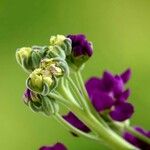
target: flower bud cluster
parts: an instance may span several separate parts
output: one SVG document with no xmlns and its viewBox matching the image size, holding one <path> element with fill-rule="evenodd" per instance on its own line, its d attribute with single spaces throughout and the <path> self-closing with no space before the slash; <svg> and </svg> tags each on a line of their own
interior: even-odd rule
<svg viewBox="0 0 150 150">
<path fill-rule="evenodd" d="M 75 69 L 71 66 L 81 67 L 80 66 L 84 63 L 79 60 L 79 56 L 83 61 L 82 55 L 88 55 L 86 54 L 86 50 L 85 46 L 88 42 L 86 41 L 85 36 L 79 35 L 72 35 L 73 37 L 75 36 L 76 38 L 72 38 L 71 35 L 67 36 L 61 35 L 57 35 L 55 36 L 51 36 L 49 41 L 49 45 L 45 46 L 40 46 L 24 47 L 17 49 L 16 54 L 16 59 L 18 63 L 23 69 L 25 72 L 29 73 L 29 75 L 26 81 L 26 86 L 28 90 L 24 93 L 26 93 L 24 97 L 28 97 L 28 102 L 33 110 L 40 111 L 44 110 L 43 109 L 43 102 L 44 96 L 48 95 L 55 90 L 58 85 L 59 81 L 59 79 L 66 75 L 66 76 L 69 75 L 70 70 Z M 78 41 L 78 48 L 83 50 L 84 48 L 85 52 L 81 53 L 78 55 L 74 55 L 74 53 L 78 53 L 78 49 L 73 46 L 76 46 L 77 44 Z M 78 57 L 78 59 L 75 60 L 75 57 Z M 81 65 L 76 64 L 81 63 Z M 81 54 L 81 58 L 79 55 Z M 73 44 L 76 43 L 76 45 Z"/>
</svg>

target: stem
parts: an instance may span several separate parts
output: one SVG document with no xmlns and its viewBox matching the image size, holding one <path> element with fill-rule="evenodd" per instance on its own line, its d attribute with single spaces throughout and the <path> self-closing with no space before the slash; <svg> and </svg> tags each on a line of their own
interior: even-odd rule
<svg viewBox="0 0 150 150">
<path fill-rule="evenodd" d="M 82 120 L 86 123 L 87 123 L 87 126 L 97 133 L 105 142 L 106 144 L 106 142 L 109 144 L 107 144 L 110 148 L 110 145 L 112 149 L 117 150 L 137 150 L 137 148 L 136 148 L 127 142 L 122 138 L 110 129 L 105 128 L 93 115 L 89 115 L 91 116 L 86 116 L 86 119 L 85 117 L 84 119 L 82 115 Z"/>
<path fill-rule="evenodd" d="M 63 124 L 66 128 L 67 126 L 67 129 L 71 132 L 76 133 L 78 135 L 88 138 L 93 140 L 100 141 L 100 139 L 96 136 L 89 134 L 86 133 L 80 130 L 73 126 L 64 119 L 60 114 L 56 113 L 53 117 L 59 122 Z"/>
<path fill-rule="evenodd" d="M 82 92 L 82 95 L 83 93 L 85 104 L 86 102 L 89 108 L 93 114 L 105 127 L 109 128 L 109 127 L 105 122 L 103 119 L 104 118 L 101 118 L 100 114 L 97 113 L 97 112 L 90 101 L 89 98 L 87 91 L 85 88 L 85 87 L 82 76 L 80 71 L 76 72 L 75 79 L 76 77 L 76 79 L 79 90 L 80 88 Z"/>
<path fill-rule="evenodd" d="M 70 100 L 76 105 L 79 107 L 80 107 L 79 103 L 75 100 L 70 91 L 69 88 L 66 88 L 64 83 L 64 79 L 62 78 L 60 81 L 60 85 L 58 89 L 57 90 L 60 94 L 61 92 L 61 96 L 62 94 L 64 98 L 65 96 L 65 98 Z M 67 82 L 66 85 L 67 86 L 68 86 Z"/>
<path fill-rule="evenodd" d="M 106 128 L 91 114 L 89 114 L 85 112 L 81 109 L 69 101 L 69 99 L 67 100 L 53 93 L 54 94 L 51 94 L 52 97 L 57 100 L 57 101 L 62 103 L 74 113 L 75 113 L 77 117 L 81 120 L 95 133 L 102 139 L 103 139 L 104 142 L 109 144 L 108 146 L 115 150 L 138 150 L 138 149 L 127 142 L 122 138 L 114 132 L 111 130 Z"/>
<path fill-rule="evenodd" d="M 66 78 L 68 79 L 68 81 L 73 89 L 75 94 L 78 99 L 79 99 L 84 111 L 88 111 L 86 112 L 90 111 L 88 106 L 86 102 L 83 98 L 79 90 L 76 85 L 70 77 Z"/>
</svg>

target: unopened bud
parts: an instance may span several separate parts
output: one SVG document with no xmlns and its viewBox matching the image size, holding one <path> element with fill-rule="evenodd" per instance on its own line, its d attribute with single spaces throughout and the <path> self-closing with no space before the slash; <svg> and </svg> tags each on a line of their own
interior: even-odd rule
<svg viewBox="0 0 150 150">
<path fill-rule="evenodd" d="M 45 52 L 47 49 L 47 47 L 35 46 L 31 47 L 33 48 L 28 47 L 24 47 L 17 50 L 16 53 L 16 57 L 17 61 L 23 69 L 27 72 L 31 72 L 35 69 L 38 68 L 41 60 L 44 56 Z"/>
<path fill-rule="evenodd" d="M 50 45 L 55 46 L 60 46 L 64 52 L 65 52 L 66 56 L 70 54 L 71 52 L 71 47 L 72 49 L 71 44 L 71 40 L 63 35 L 58 35 L 54 36 L 51 36 L 50 41 Z"/>
<path fill-rule="evenodd" d="M 32 111 L 37 112 L 41 112 L 48 116 L 55 113 L 56 111 L 56 109 L 54 105 L 55 102 L 54 99 L 51 99 L 47 97 L 41 95 L 37 93 L 35 93 L 29 89 L 26 89 L 24 93 L 24 94 L 23 98 L 26 105 L 29 106 Z"/>
<path fill-rule="evenodd" d="M 48 58 L 44 59 L 41 61 L 41 68 L 44 68 L 45 72 L 46 73 L 50 72 L 51 74 L 52 75 L 56 77 L 60 77 L 64 75 L 64 74 L 68 74 L 69 72 L 68 66 L 65 60 L 64 60 L 60 58 L 58 58 L 46 59 Z"/>
<path fill-rule="evenodd" d="M 90 57 L 92 56 L 93 52 L 93 48 L 92 43 L 87 40 L 85 36 L 81 34 L 76 34 L 78 35 L 70 35 L 66 36 L 72 41 L 72 49 L 71 54 L 67 57 L 67 61 L 70 67 L 74 70 L 79 70 Z"/>
<path fill-rule="evenodd" d="M 52 77 L 50 72 L 47 72 L 41 68 L 37 69 L 36 69 L 30 74 L 29 78 L 28 78 L 26 83 L 28 88 L 33 91 L 43 95 L 45 95 L 49 94 L 51 90 L 53 90 L 56 85 L 56 81 L 54 77 Z"/>
</svg>

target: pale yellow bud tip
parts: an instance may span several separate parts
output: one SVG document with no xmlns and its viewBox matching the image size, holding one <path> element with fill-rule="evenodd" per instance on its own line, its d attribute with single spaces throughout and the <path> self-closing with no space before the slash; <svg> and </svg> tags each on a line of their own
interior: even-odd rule
<svg viewBox="0 0 150 150">
<path fill-rule="evenodd" d="M 66 38 L 64 35 L 59 35 L 55 36 L 51 36 L 50 40 L 50 44 L 53 45 L 61 45 Z"/>
</svg>

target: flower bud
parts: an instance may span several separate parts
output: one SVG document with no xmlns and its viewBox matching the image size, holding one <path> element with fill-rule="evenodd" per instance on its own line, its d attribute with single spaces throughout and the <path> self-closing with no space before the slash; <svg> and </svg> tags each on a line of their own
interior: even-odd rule
<svg viewBox="0 0 150 150">
<path fill-rule="evenodd" d="M 45 52 L 47 49 L 47 47 L 35 46 L 31 47 L 33 48 L 28 47 L 24 47 L 17 50 L 16 53 L 16 57 L 17 61 L 24 70 L 28 72 L 32 72 L 34 69 L 38 68 L 41 60 L 44 56 Z"/>
<path fill-rule="evenodd" d="M 41 63 L 40 67 L 44 69 L 45 70 L 45 74 L 46 73 L 50 72 L 51 74 L 52 75 L 56 77 L 60 77 L 64 75 L 64 74 L 68 74 L 69 72 L 68 66 L 65 60 L 64 60 L 60 58 L 52 58 L 50 59 L 46 58 L 42 60 Z"/>
<path fill-rule="evenodd" d="M 33 92 L 29 89 L 26 89 L 24 93 L 23 98 L 24 101 L 27 106 L 31 106 L 29 107 L 32 108 L 33 111 L 37 112 L 42 111 L 42 106 L 41 108 L 42 104 L 41 106 L 42 102 L 42 98 L 41 95 L 38 94 Z"/>
<path fill-rule="evenodd" d="M 76 35 L 70 35 L 66 36 L 71 39 L 70 40 L 72 41 L 72 50 L 70 55 L 68 56 L 67 57 L 67 61 L 70 66 L 73 70 L 77 70 L 81 68 L 86 61 L 92 56 L 93 52 L 93 47 L 91 42 L 87 41 L 86 37 L 84 35 L 80 34 Z"/>
<path fill-rule="evenodd" d="M 63 59 L 67 58 L 66 57 L 65 51 L 59 46 L 57 45 L 53 46 L 49 46 L 49 48 L 46 53 L 46 57 L 49 58 L 54 58 L 59 57 Z"/>
<path fill-rule="evenodd" d="M 24 48 L 17 49 L 16 54 L 16 59 L 19 64 L 19 66 L 20 64 L 22 68 L 23 67 L 26 71 L 27 68 L 25 67 L 29 65 L 26 64 L 28 64 L 30 55 L 31 55 L 32 49 L 29 47 L 22 47 Z"/>
<path fill-rule="evenodd" d="M 54 100 L 36 93 L 35 93 L 29 89 L 26 89 L 24 93 L 23 99 L 26 105 L 29 106 L 32 111 L 37 112 L 41 112 L 48 116 L 55 113 L 55 111 L 59 111 L 58 110 L 58 106 L 57 105 L 57 110 L 56 109 L 56 103 L 54 106 Z"/>
<path fill-rule="evenodd" d="M 56 46 L 56 45 L 61 47 L 65 53 L 66 55 L 70 55 L 71 51 L 71 40 L 63 35 L 58 35 L 54 36 L 51 36 L 50 41 L 50 45 L 55 46 Z"/>
<path fill-rule="evenodd" d="M 56 81 L 55 76 L 54 78 L 48 70 L 44 70 L 41 68 L 37 68 L 39 69 L 35 69 L 30 75 L 26 82 L 28 88 L 33 91 L 43 95 L 45 95 L 49 94 L 50 91 L 54 89 L 56 85 Z"/>
</svg>

